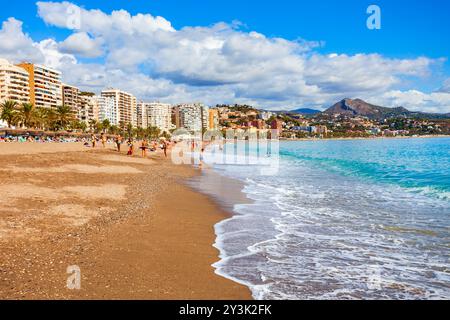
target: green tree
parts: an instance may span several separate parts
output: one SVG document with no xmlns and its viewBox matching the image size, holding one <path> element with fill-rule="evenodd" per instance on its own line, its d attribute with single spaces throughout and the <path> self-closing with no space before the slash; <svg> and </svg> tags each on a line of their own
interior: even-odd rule
<svg viewBox="0 0 450 320">
<path fill-rule="evenodd" d="M 14 123 L 17 118 L 16 116 L 18 103 L 16 101 L 12 100 L 8 100 L 1 104 L 0 106 L 2 110 L 0 115 L 0 119 L 6 122 L 8 127 L 11 127 Z"/>
<path fill-rule="evenodd" d="M 72 110 L 69 106 L 63 105 L 57 107 L 56 112 L 56 126 L 60 129 L 61 129 L 65 130 L 68 126 L 75 118 L 74 114 Z"/>
<path fill-rule="evenodd" d="M 109 119 L 104 119 L 101 124 L 102 124 L 102 129 L 103 129 L 105 133 L 109 131 L 111 127 L 111 123 L 110 123 Z"/>
<path fill-rule="evenodd" d="M 92 131 L 96 131 L 98 124 L 98 123 L 95 119 L 91 119 L 90 121 L 89 119 L 88 126 L 89 130 Z"/>
<path fill-rule="evenodd" d="M 19 108 L 17 111 L 17 118 L 19 123 L 23 126 L 27 128 L 29 128 L 35 125 L 37 121 L 36 117 L 37 117 L 36 111 L 34 105 L 30 103 L 23 103 Z"/>
<path fill-rule="evenodd" d="M 155 127 L 148 127 L 146 130 L 146 135 L 148 138 L 155 139 L 159 137 L 161 133 L 161 130 L 159 128 Z"/>
</svg>

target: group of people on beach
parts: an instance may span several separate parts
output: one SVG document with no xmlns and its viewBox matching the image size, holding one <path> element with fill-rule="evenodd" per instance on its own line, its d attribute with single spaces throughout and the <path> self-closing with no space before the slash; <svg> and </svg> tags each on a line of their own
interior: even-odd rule
<svg viewBox="0 0 450 320">
<path fill-rule="evenodd" d="M 159 145 L 157 140 L 153 140 L 150 144 L 147 138 L 141 140 L 139 149 L 141 150 L 141 156 L 145 158 L 147 157 L 147 151 L 156 152 L 158 149 L 158 145 L 162 149 L 166 158 L 168 157 L 167 151 L 170 146 L 170 142 L 164 139 L 161 139 Z M 134 156 L 135 142 L 132 137 L 129 137 L 127 141 L 128 150 L 127 153 L 128 156 Z M 118 152 L 121 152 L 121 146 L 124 142 L 124 138 L 119 134 L 114 137 L 113 141 L 115 145 Z M 106 134 L 102 133 L 99 140 L 102 144 L 103 148 L 105 148 L 108 141 Z M 91 140 L 92 148 L 96 148 L 98 139 L 95 134 L 91 134 Z"/>
<path fill-rule="evenodd" d="M 107 144 L 114 143 L 118 152 L 121 152 L 121 146 L 125 141 L 123 137 L 119 134 L 112 138 L 108 137 L 105 133 L 101 133 L 100 137 L 94 134 L 89 137 L 51 136 L 34 136 L 29 134 L 19 135 L 10 135 L 0 136 L 0 143 L 16 142 L 23 143 L 82 143 L 88 147 L 96 148 L 99 142 L 103 146 L 101 147 L 106 148 Z M 146 138 L 140 140 L 140 148 L 142 157 L 147 157 L 148 151 L 155 152 L 160 148 L 164 152 L 164 156 L 168 158 L 168 150 L 171 146 L 171 142 L 164 139 L 150 141 Z M 134 156 L 135 142 L 131 137 L 127 139 L 128 152 L 126 153 L 130 156 Z"/>
<path fill-rule="evenodd" d="M 84 143 L 88 140 L 84 138 L 75 137 L 71 137 L 37 136 L 25 135 L 13 136 L 9 135 L 7 136 L 0 136 L 0 143 L 67 143 L 80 142 Z"/>
</svg>

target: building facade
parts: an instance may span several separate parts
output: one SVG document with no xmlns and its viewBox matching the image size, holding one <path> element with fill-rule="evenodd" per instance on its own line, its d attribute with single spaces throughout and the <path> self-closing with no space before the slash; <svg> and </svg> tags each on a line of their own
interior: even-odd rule
<svg viewBox="0 0 450 320">
<path fill-rule="evenodd" d="M 151 127 L 155 127 L 159 128 L 162 132 L 169 132 L 173 128 L 172 121 L 172 107 L 170 104 L 166 104 L 157 102 L 153 103 L 146 103 L 142 102 L 138 104 L 137 110 L 138 122 L 140 117 L 142 117 L 142 127 L 145 128 Z"/>
<path fill-rule="evenodd" d="M 216 109 L 209 109 L 209 124 L 208 129 L 211 130 L 218 130 L 220 125 L 220 118 L 219 111 Z"/>
<path fill-rule="evenodd" d="M 202 104 L 198 103 L 193 104 L 183 104 L 177 105 L 175 110 L 179 114 L 174 116 L 177 120 L 177 128 L 184 128 L 189 131 L 194 132 L 202 132 L 203 129 L 208 129 L 209 125 L 209 109 Z"/>
<path fill-rule="evenodd" d="M 55 108 L 63 103 L 62 98 L 62 93 L 61 72 L 58 71 L 45 66 L 29 63 L 20 63 L 18 66 L 26 70 L 30 76 L 28 77 L 30 92 L 29 94 L 30 102 L 37 107 L 51 108 Z"/>
<path fill-rule="evenodd" d="M 114 99 L 115 109 L 117 113 L 117 125 L 123 124 L 125 126 L 131 123 L 135 128 L 137 125 L 137 121 L 136 98 L 132 95 L 126 92 L 120 90 L 114 89 L 110 89 L 102 91 L 101 96 L 105 98 Z"/>
<path fill-rule="evenodd" d="M 78 120 L 87 124 L 91 124 L 89 123 L 94 120 L 99 122 L 99 112 L 98 99 L 92 94 L 80 94 L 79 99 L 79 108 L 77 114 L 77 116 Z"/>
<path fill-rule="evenodd" d="M 24 69 L 20 67 L 14 65 L 10 63 L 4 59 L 0 59 L 0 103 L 9 100 L 13 100 L 19 103 L 30 103 L 29 93 L 30 95 L 29 82 L 29 76 L 28 72 Z"/>
<path fill-rule="evenodd" d="M 95 102 L 97 106 L 98 110 L 98 121 L 101 122 L 107 119 L 111 125 L 118 125 L 119 123 L 119 115 L 118 106 L 116 103 L 115 99 L 110 97 L 96 96 L 95 98 Z"/>
<path fill-rule="evenodd" d="M 78 113 L 81 107 L 81 104 L 80 91 L 77 87 L 65 84 L 62 84 L 62 104 L 66 106 L 70 107 L 75 114 L 79 114 Z"/>
</svg>

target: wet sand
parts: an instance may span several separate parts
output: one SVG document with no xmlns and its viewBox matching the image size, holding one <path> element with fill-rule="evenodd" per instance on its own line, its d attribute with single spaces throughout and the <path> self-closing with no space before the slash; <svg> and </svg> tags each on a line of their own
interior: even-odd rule
<svg viewBox="0 0 450 320">
<path fill-rule="evenodd" d="M 187 186 L 185 180 L 199 173 L 189 167 L 173 165 L 159 155 L 148 155 L 152 159 L 131 158 L 107 148 L 88 149 L 79 144 L 0 144 L 0 299 L 252 299 L 248 288 L 216 275 L 211 265 L 218 260 L 218 251 L 211 245 L 215 242 L 214 224 L 230 215 L 221 209 L 210 199 Z M 67 267 L 77 265 L 81 272 L 81 290 L 69 290 L 66 285 L 68 277 Z"/>
</svg>

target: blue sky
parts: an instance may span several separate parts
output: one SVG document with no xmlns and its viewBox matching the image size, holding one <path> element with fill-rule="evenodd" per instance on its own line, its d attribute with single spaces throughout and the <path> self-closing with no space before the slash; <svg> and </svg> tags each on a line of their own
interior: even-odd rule
<svg viewBox="0 0 450 320">
<path fill-rule="evenodd" d="M 229 0 L 225 1 L 197 0 L 108 0 L 70 1 L 86 8 L 99 8 L 106 12 L 123 9 L 135 14 L 144 12 L 162 16 L 171 21 L 174 27 L 178 29 L 187 26 L 207 26 L 220 21 L 229 22 L 236 20 L 241 21 L 250 29 L 255 30 L 269 36 L 281 37 L 293 40 L 299 37 L 309 40 L 326 40 L 325 52 L 344 52 L 348 53 L 371 52 L 378 52 L 395 57 L 407 57 L 424 55 L 436 58 L 450 56 L 450 2 L 446 0 L 419 1 L 409 0 L 369 0 L 333 0 L 311 1 L 285 0 Z M 8 1 L 2 4 L 0 20 L 13 16 L 25 22 L 25 30 L 37 39 L 45 38 L 50 34 L 59 38 L 69 33 L 56 28 L 48 28 L 37 15 L 36 1 L 26 0 L 22 1 Z M 378 31 L 371 31 L 366 28 L 366 8 L 371 4 L 378 4 L 382 10 L 382 29 Z"/>
<path fill-rule="evenodd" d="M 274 1 L 262 0 L 234 0 L 222 1 L 200 0 L 133 0 L 125 1 L 75 0 L 70 2 L 88 10 L 98 9 L 109 15 L 114 10 L 125 9 L 131 16 L 141 13 L 161 16 L 170 22 L 174 29 L 179 30 L 187 26 L 199 26 L 210 27 L 221 21 L 231 24 L 234 20 L 242 23 L 238 29 L 246 34 L 254 30 L 268 38 L 281 38 L 291 41 L 302 39 L 310 41 L 323 41 L 325 45 L 313 49 L 315 53 L 325 56 L 332 53 L 349 55 L 377 53 L 386 59 L 416 59 L 423 57 L 436 61 L 427 68 L 432 72 L 428 76 L 412 77 L 408 74 L 395 74 L 398 80 L 391 90 L 417 90 L 428 94 L 441 88 L 450 75 L 450 64 L 447 60 L 450 55 L 450 21 L 449 17 L 450 1 L 444 0 L 423 1 L 391 0 L 340 0 L 305 1 L 283 0 Z M 23 22 L 23 32 L 36 42 L 51 38 L 58 42 L 62 42 L 75 32 L 38 16 L 36 1 L 9 1 L 2 4 L 3 9 L 0 13 L 0 21 L 13 17 Z M 376 4 L 381 8 L 382 18 L 382 30 L 370 30 L 366 28 L 366 8 L 371 4 Z M 79 62 L 91 63 L 108 60 L 108 54 L 94 58 L 76 57 Z M 151 74 L 152 80 L 164 73 Z M 97 34 L 97 38 L 106 38 L 101 34 Z M 93 33 L 87 30 L 88 35 L 94 37 Z M 163 78 L 173 80 L 167 74 Z M 140 66 L 140 71 L 149 69 Z M 240 96 L 234 90 L 234 97 Z M 306 82 L 311 83 L 310 78 L 306 78 Z M 110 54 L 113 48 L 107 47 Z M 188 86 L 197 83 L 193 81 Z M 254 96 L 248 98 L 257 100 Z"/>
</svg>

